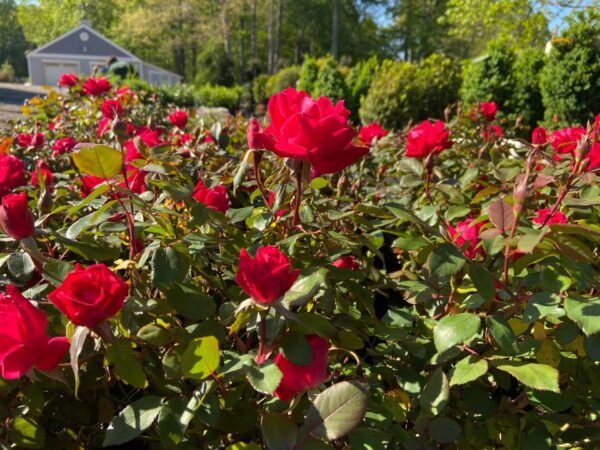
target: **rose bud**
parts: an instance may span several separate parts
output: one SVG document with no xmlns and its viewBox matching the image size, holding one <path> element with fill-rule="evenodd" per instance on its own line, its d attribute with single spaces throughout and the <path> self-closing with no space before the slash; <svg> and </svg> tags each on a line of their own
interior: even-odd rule
<svg viewBox="0 0 600 450">
<path fill-rule="evenodd" d="M 273 137 L 265 133 L 257 119 L 252 118 L 249 122 L 247 130 L 247 140 L 249 149 L 253 150 L 257 150 L 270 149 L 274 147 Z"/>
<path fill-rule="evenodd" d="M 260 304 L 267 305 L 281 298 L 291 287 L 299 276 L 299 270 L 293 268 L 287 257 L 274 246 L 259 247 L 252 259 L 245 249 L 241 249 L 238 270 L 235 279 L 236 283 L 256 302 Z"/>
<path fill-rule="evenodd" d="M 16 194 L 9 194 L 2 197 L 0 209 L 0 224 L 5 234 L 16 240 L 21 240 L 30 237 L 34 231 L 34 220 L 32 215 L 28 208 L 27 201 L 27 194 L 24 192 Z"/>
<path fill-rule="evenodd" d="M 452 146 L 453 142 L 448 140 L 449 134 L 449 130 L 445 130 L 445 124 L 438 120 L 434 123 L 426 120 L 421 123 L 410 130 L 407 135 L 406 146 L 406 157 L 425 158 L 434 153 L 438 153 Z"/>
<path fill-rule="evenodd" d="M 219 185 L 212 188 L 209 188 L 205 186 L 202 180 L 199 180 L 195 187 L 192 196 L 196 201 L 203 204 L 211 209 L 224 213 L 229 209 L 229 199 L 226 187 L 222 185 Z"/>
<path fill-rule="evenodd" d="M 34 368 L 44 371 L 53 371 L 69 348 L 69 340 L 65 337 L 59 337 L 51 338 L 46 335 L 47 317 L 42 311 L 36 308 L 12 285 L 7 285 L 5 294 L 0 292 L 0 322 L 1 326 L 0 335 L 0 375 L 5 379 L 16 379 L 26 374 Z"/>
<path fill-rule="evenodd" d="M 351 255 L 347 255 L 340 258 L 333 262 L 332 265 L 338 268 L 350 270 L 358 270 L 360 267 L 355 257 Z"/>
<path fill-rule="evenodd" d="M 51 302 L 76 325 L 85 326 L 89 328 L 94 328 L 101 322 L 116 314 L 122 307 L 128 292 L 128 285 L 119 277 L 103 264 L 96 264 L 83 269 L 78 263 L 74 271 L 70 272 L 59 286 L 47 296 Z"/>
<path fill-rule="evenodd" d="M 168 116 L 168 121 L 176 127 L 183 131 L 186 128 L 188 120 L 188 116 L 186 111 L 180 110 L 176 110 Z"/>
<path fill-rule="evenodd" d="M 310 335 L 306 337 L 311 348 L 312 354 L 311 363 L 306 366 L 297 365 L 287 360 L 281 352 L 274 358 L 274 362 L 279 368 L 283 375 L 281 380 L 273 395 L 286 402 L 292 398 L 297 394 L 313 388 L 322 383 L 327 377 L 328 353 L 328 342 L 326 339 L 316 335 Z"/>
</svg>

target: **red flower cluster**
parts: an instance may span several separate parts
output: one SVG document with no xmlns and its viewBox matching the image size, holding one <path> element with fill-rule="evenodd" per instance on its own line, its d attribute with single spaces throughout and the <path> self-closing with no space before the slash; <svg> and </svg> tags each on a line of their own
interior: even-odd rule
<svg viewBox="0 0 600 450">
<path fill-rule="evenodd" d="M 308 161 L 321 174 L 334 173 L 340 171 L 367 153 L 369 149 L 351 144 L 356 132 L 348 124 L 349 113 L 342 100 L 334 106 L 329 98 L 323 97 L 314 100 L 305 92 L 289 88 L 269 98 L 268 111 L 271 123 L 263 132 L 255 121 L 249 129 L 250 136 L 249 141 L 250 148 L 255 148 L 259 145 L 279 156 Z"/>
<path fill-rule="evenodd" d="M 61 74 L 58 80 L 58 86 L 63 87 L 72 87 L 76 85 L 80 80 L 79 78 L 76 74 L 72 73 L 64 73 L 62 74 Z"/>
<path fill-rule="evenodd" d="M 16 379 L 26 374 L 35 367 L 39 370 L 46 371 L 54 370 L 70 346 L 67 337 L 59 337 L 51 338 L 46 335 L 47 317 L 42 311 L 36 308 L 12 285 L 7 285 L 5 294 L 0 294 L 0 375 L 5 379 Z"/>
<path fill-rule="evenodd" d="M 560 211 L 556 211 L 550 216 L 551 208 L 544 208 L 546 209 L 541 209 L 536 212 L 536 216 L 531 221 L 542 226 L 545 223 L 549 225 L 556 224 L 566 224 L 568 221 L 567 217 Z"/>
<path fill-rule="evenodd" d="M 497 105 L 492 101 L 488 102 L 482 102 L 480 105 L 480 112 L 483 117 L 486 121 L 492 121 L 496 118 L 497 110 Z"/>
<path fill-rule="evenodd" d="M 212 188 L 209 188 L 205 186 L 202 180 L 199 180 L 194 189 L 192 196 L 196 201 L 203 204 L 211 209 L 224 213 L 229 209 L 229 199 L 226 187 L 222 185 L 218 185 Z"/>
<path fill-rule="evenodd" d="M 71 137 L 66 137 L 55 140 L 52 146 L 53 156 L 57 156 L 61 154 L 70 152 L 77 145 L 77 141 Z"/>
<path fill-rule="evenodd" d="M 100 106 L 100 110 L 104 118 L 111 120 L 118 116 L 123 116 L 123 109 L 121 104 L 118 99 L 105 99 Z"/>
<path fill-rule="evenodd" d="M 433 154 L 439 153 L 443 150 L 451 147 L 453 142 L 448 140 L 450 131 L 445 129 L 445 125 L 442 121 L 438 120 L 433 123 L 429 121 L 424 121 L 410 130 L 407 135 L 406 144 L 406 157 L 425 158 Z"/>
<path fill-rule="evenodd" d="M 99 96 L 111 90 L 112 86 L 110 82 L 104 78 L 88 78 L 83 84 L 82 89 L 84 94 L 91 96 Z"/>
<path fill-rule="evenodd" d="M 32 134 L 27 133 L 23 133 L 18 135 L 16 141 L 17 145 L 23 148 L 29 148 L 38 149 L 42 147 L 44 143 L 45 139 L 44 135 L 40 132 L 36 132 Z"/>
<path fill-rule="evenodd" d="M 168 116 L 168 121 L 176 127 L 182 130 L 186 129 L 188 118 L 187 112 L 182 110 L 176 110 Z"/>
<path fill-rule="evenodd" d="M 239 266 L 235 279 L 236 283 L 256 302 L 260 304 L 267 305 L 280 299 L 291 287 L 299 276 L 299 270 L 293 268 L 287 257 L 274 246 L 267 246 L 258 248 L 254 258 L 251 258 L 245 248 L 240 251 Z"/>
<path fill-rule="evenodd" d="M 388 131 L 384 129 L 376 122 L 372 122 L 370 125 L 364 126 L 359 129 L 358 139 L 362 144 L 370 146 L 374 139 L 380 139 L 388 134 Z"/>
<path fill-rule="evenodd" d="M 72 323 L 90 328 L 94 328 L 101 322 L 116 314 L 122 307 L 128 292 L 128 285 L 103 264 L 96 264 L 83 269 L 78 263 L 74 271 L 70 272 L 59 286 L 47 296 L 61 312 L 67 316 Z"/>
</svg>

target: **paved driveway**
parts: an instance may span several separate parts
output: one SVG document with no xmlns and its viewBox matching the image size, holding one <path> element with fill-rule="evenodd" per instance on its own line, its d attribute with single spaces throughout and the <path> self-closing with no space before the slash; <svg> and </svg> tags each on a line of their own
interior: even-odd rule
<svg viewBox="0 0 600 450">
<path fill-rule="evenodd" d="M 28 86 L 19 84 L 5 83 L 0 83 L 0 123 L 5 122 L 13 118 L 17 118 L 21 112 L 20 106 L 28 99 L 38 95 L 43 95 L 47 92 L 40 87 L 34 86 Z"/>
</svg>

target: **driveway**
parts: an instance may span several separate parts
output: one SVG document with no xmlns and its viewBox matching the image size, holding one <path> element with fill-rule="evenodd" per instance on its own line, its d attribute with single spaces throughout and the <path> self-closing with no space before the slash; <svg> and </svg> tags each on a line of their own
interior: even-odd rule
<svg viewBox="0 0 600 450">
<path fill-rule="evenodd" d="M 39 95 L 43 95 L 48 91 L 36 86 L 28 86 L 20 84 L 6 83 L 0 83 L 0 124 L 9 120 L 20 116 L 21 112 L 21 105 L 28 99 Z"/>
</svg>

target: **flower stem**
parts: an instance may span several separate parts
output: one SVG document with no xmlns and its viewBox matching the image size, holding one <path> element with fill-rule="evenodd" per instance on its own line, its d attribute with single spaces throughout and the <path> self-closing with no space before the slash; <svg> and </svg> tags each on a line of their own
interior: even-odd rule
<svg viewBox="0 0 600 450">
<path fill-rule="evenodd" d="M 298 225 L 300 221 L 300 207 L 302 195 L 302 180 L 303 164 L 300 164 L 298 168 L 295 170 L 296 180 L 296 191 L 294 209 L 294 214 L 292 222 L 294 226 Z"/>
</svg>

